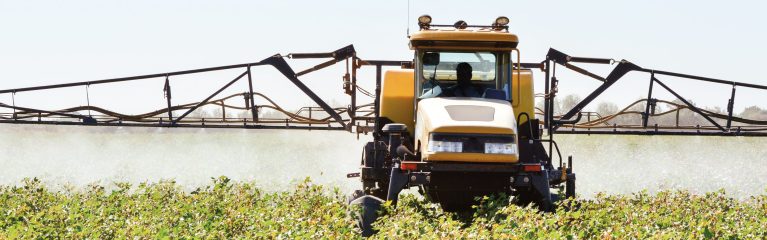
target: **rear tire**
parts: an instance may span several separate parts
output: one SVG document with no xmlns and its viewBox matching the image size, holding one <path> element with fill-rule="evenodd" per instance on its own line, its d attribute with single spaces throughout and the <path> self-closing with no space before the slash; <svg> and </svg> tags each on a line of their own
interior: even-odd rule
<svg viewBox="0 0 767 240">
<path fill-rule="evenodd" d="M 556 194 L 550 194 L 549 198 L 546 197 L 540 193 L 532 189 L 528 190 L 518 191 L 513 194 L 514 198 L 512 202 L 519 206 L 526 207 L 532 203 L 532 204 L 540 210 L 546 212 L 552 212 L 555 210 L 554 203 L 560 196 Z M 547 200 L 551 198 L 551 202 Z"/>
<path fill-rule="evenodd" d="M 575 190 L 576 188 L 575 183 L 575 179 L 568 179 L 565 184 L 565 198 L 575 198 Z"/>
<path fill-rule="evenodd" d="M 371 236 L 377 232 L 372 228 L 372 224 L 376 221 L 378 217 L 378 213 L 384 201 L 381 199 L 374 196 L 368 195 L 364 195 L 350 202 L 350 206 L 359 206 L 359 208 L 354 210 L 358 211 L 356 215 L 358 226 L 361 230 L 361 234 L 363 237 L 367 237 Z"/>
</svg>

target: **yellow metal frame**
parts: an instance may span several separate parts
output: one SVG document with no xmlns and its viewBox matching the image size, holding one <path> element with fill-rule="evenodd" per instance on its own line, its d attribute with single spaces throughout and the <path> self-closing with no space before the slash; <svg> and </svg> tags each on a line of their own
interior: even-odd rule
<svg viewBox="0 0 767 240">
<path fill-rule="evenodd" d="M 513 48 L 491 47 L 476 47 L 454 46 L 421 46 L 416 48 L 416 49 L 421 50 L 449 50 L 470 51 L 488 51 L 492 52 L 503 51 L 511 51 L 516 49 L 517 48 Z"/>
<path fill-rule="evenodd" d="M 512 106 L 514 107 L 518 107 L 521 100 L 521 53 L 520 52 L 516 47 L 509 52 L 511 53 L 516 51 L 517 53 L 517 60 L 516 62 L 517 66 L 516 70 L 518 78 L 517 85 L 516 90 L 517 88 L 517 94 L 513 95 L 519 98 L 520 98 L 520 99 L 512 100 Z M 514 82 L 513 79 L 513 74 L 512 77 L 512 82 Z M 511 92 L 511 88 L 509 91 Z"/>
<path fill-rule="evenodd" d="M 518 36 L 505 31 L 483 30 L 482 29 L 476 30 L 439 29 L 433 30 L 423 30 L 415 33 L 410 36 L 410 41 L 472 41 L 495 42 L 499 42 L 518 43 L 519 41 Z"/>
</svg>

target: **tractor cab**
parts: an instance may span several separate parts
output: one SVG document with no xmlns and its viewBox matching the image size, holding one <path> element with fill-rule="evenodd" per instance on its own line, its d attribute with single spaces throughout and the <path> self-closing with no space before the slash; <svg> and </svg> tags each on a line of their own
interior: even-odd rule
<svg viewBox="0 0 767 240">
<path fill-rule="evenodd" d="M 523 87 L 528 87 L 524 91 L 526 95 L 532 96 L 531 75 L 526 75 L 525 86 L 520 85 L 521 68 L 515 67 L 512 55 L 519 56 L 517 36 L 508 31 L 508 18 L 500 17 L 491 25 L 469 25 L 461 20 L 452 25 L 432 25 L 430 16 L 424 15 L 419 18 L 420 31 L 410 36 L 410 46 L 415 55 L 413 74 L 414 129 L 413 134 L 415 151 L 420 154 L 422 161 L 479 162 L 513 163 L 518 161 L 516 112 L 524 112 L 532 117 L 532 101 L 515 96 L 521 94 Z"/>
<path fill-rule="evenodd" d="M 422 99 L 436 97 L 463 97 L 496 99 L 510 101 L 510 86 L 512 82 L 512 67 L 511 53 L 516 50 L 518 42 L 517 36 L 508 32 L 508 17 L 499 17 L 492 25 L 482 26 L 469 26 L 465 21 L 459 21 L 452 25 L 431 25 L 431 16 L 425 15 L 419 18 L 420 31 L 410 36 L 410 46 L 415 52 L 415 65 L 416 91 L 417 99 Z"/>
<path fill-rule="evenodd" d="M 488 98 L 502 100 L 509 100 L 506 90 L 510 84 L 498 76 L 503 74 L 502 58 L 508 58 L 507 54 L 484 51 L 469 51 L 465 52 L 453 51 L 442 51 L 432 50 L 422 52 L 420 56 L 417 86 L 418 98 L 422 99 L 436 97 L 457 97 Z"/>
<path fill-rule="evenodd" d="M 503 132 L 515 126 L 511 126 L 519 115 L 534 117 L 532 70 L 522 69 L 519 64 L 518 36 L 508 31 L 509 18 L 499 17 L 490 25 L 469 25 L 463 21 L 459 21 L 452 25 L 442 25 L 432 24 L 430 16 L 424 15 L 418 18 L 420 30 L 410 36 L 409 46 L 414 52 L 414 61 L 411 69 L 387 70 L 383 80 L 380 106 L 378 110 L 383 123 L 400 123 L 406 125 L 409 135 L 418 138 L 424 138 L 420 143 L 425 146 L 428 133 L 436 129 L 418 130 L 426 125 L 417 125 L 424 104 L 436 109 L 448 106 L 453 109 L 471 108 L 471 106 L 494 104 L 504 104 L 512 106 L 508 111 L 495 112 L 493 121 L 503 121 L 509 126 Z M 481 128 L 493 125 L 482 122 L 460 121 L 488 115 L 457 110 L 451 112 L 450 116 L 458 118 L 450 124 Z M 477 133 L 477 129 L 471 130 L 464 128 L 449 130 L 454 132 Z M 483 129 L 484 132 L 495 132 Z"/>
</svg>

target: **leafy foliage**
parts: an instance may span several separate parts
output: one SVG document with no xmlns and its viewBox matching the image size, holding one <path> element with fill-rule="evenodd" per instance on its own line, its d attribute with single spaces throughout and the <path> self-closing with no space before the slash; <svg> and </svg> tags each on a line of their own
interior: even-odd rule
<svg viewBox="0 0 767 240">
<path fill-rule="evenodd" d="M 250 183 L 233 183 L 224 176 L 214 180 L 210 186 L 188 193 L 171 181 L 134 186 L 118 182 L 115 189 L 108 191 L 102 186 L 91 186 L 85 190 L 50 191 L 36 179 L 27 180 L 20 186 L 0 186 L 0 238 L 47 239 L 53 238 L 100 239 L 123 238 L 190 238 L 241 239 L 264 238 L 273 239 L 358 238 L 357 231 L 344 195 L 304 181 L 290 191 L 269 193 L 261 191 Z M 599 195 L 593 199 L 564 200 L 557 213 L 540 213 L 534 208 L 509 205 L 506 197 L 485 197 L 471 216 L 442 212 L 438 206 L 413 195 L 404 195 L 396 209 L 385 203 L 383 211 L 387 213 L 373 225 L 381 231 L 374 238 L 505 239 L 569 239 L 614 238 L 622 239 L 669 238 L 767 238 L 767 196 L 760 196 L 744 201 L 729 198 L 721 191 L 697 196 L 684 191 L 651 194 L 642 192 L 631 195 Z"/>
</svg>

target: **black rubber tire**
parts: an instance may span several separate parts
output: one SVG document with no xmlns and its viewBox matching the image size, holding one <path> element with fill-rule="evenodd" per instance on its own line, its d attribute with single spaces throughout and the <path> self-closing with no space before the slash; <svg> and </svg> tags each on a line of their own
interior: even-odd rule
<svg viewBox="0 0 767 240">
<path fill-rule="evenodd" d="M 381 206 L 384 202 L 383 200 L 374 196 L 369 195 L 365 195 L 350 202 L 350 205 L 355 206 L 360 206 L 359 210 L 359 214 L 356 215 L 358 223 L 358 227 L 360 228 L 362 237 L 367 237 L 371 236 L 377 232 L 372 228 L 372 223 L 376 221 L 378 217 L 378 213 Z"/>
<path fill-rule="evenodd" d="M 562 200 L 561 195 L 556 193 L 551 193 L 551 199 L 553 203 L 557 203 L 558 201 Z"/>
<path fill-rule="evenodd" d="M 519 191 L 514 194 L 513 203 L 523 207 L 535 202 L 535 199 L 537 199 L 539 195 L 532 191 Z"/>
<path fill-rule="evenodd" d="M 576 188 L 575 183 L 575 179 L 568 179 L 565 184 L 565 198 L 575 198 L 575 190 Z"/>
<path fill-rule="evenodd" d="M 513 203 L 523 207 L 527 206 L 531 203 L 540 210 L 546 212 L 553 212 L 556 208 L 554 204 L 559 197 L 559 194 L 551 194 L 551 198 L 552 202 L 548 202 L 541 194 L 533 190 L 523 191 L 515 193 L 514 196 Z"/>
</svg>

